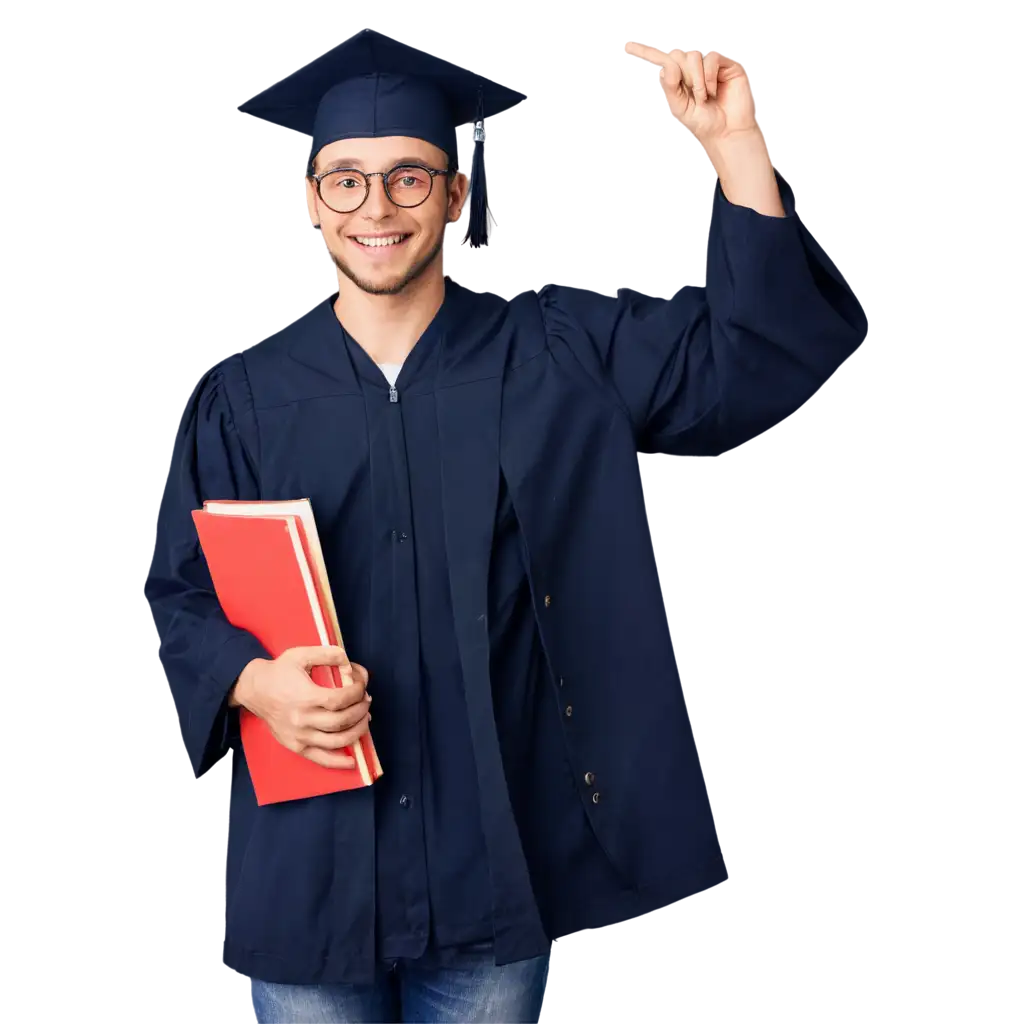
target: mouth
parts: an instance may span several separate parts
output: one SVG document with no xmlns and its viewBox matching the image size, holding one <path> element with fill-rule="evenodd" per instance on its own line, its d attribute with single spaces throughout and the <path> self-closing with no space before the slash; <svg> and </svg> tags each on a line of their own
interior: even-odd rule
<svg viewBox="0 0 1024 1024">
<path fill-rule="evenodd" d="M 374 258 L 385 259 L 396 251 L 402 249 L 411 235 L 410 233 L 396 233 L 392 235 L 375 238 L 371 236 L 352 235 L 347 236 L 358 249 Z"/>
</svg>

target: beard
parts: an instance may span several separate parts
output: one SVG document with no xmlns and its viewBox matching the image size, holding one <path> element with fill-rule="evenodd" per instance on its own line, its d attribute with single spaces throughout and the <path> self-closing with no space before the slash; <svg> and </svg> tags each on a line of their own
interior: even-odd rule
<svg viewBox="0 0 1024 1024">
<path fill-rule="evenodd" d="M 334 252 L 329 250 L 332 259 L 338 270 L 364 292 L 377 295 L 391 295 L 399 293 L 426 271 L 442 251 L 444 239 L 444 231 L 442 227 L 433 246 L 422 258 L 413 262 L 401 275 L 398 280 L 388 284 L 375 284 L 362 278 L 343 260 L 338 257 Z"/>
</svg>

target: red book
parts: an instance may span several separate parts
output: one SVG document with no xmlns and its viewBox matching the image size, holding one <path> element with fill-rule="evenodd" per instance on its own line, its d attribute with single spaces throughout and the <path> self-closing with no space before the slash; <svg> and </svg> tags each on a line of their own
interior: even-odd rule
<svg viewBox="0 0 1024 1024">
<path fill-rule="evenodd" d="M 343 644 L 309 499 L 293 501 L 209 501 L 191 513 L 220 605 L 229 622 L 252 633 L 274 658 L 289 647 Z M 342 749 L 357 760 L 354 768 L 326 768 L 278 743 L 264 720 L 240 707 L 240 734 L 258 805 L 281 802 L 371 785 L 383 772 L 368 730 L 356 743 Z M 347 684 L 337 666 L 312 666 L 308 673 L 315 684 L 332 687 Z"/>
</svg>

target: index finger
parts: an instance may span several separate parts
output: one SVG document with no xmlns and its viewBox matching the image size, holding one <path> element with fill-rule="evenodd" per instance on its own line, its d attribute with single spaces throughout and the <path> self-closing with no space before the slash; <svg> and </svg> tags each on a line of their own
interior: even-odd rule
<svg viewBox="0 0 1024 1024">
<path fill-rule="evenodd" d="M 660 65 L 665 66 L 670 63 L 674 63 L 673 59 L 669 54 L 650 46 L 633 42 L 627 42 L 625 49 L 629 53 Z"/>
</svg>

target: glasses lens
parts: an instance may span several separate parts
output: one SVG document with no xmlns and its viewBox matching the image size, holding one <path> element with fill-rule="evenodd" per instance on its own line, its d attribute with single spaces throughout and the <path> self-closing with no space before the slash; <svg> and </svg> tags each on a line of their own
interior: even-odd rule
<svg viewBox="0 0 1024 1024">
<path fill-rule="evenodd" d="M 320 180 L 320 194 L 323 201 L 333 210 L 341 213 L 353 211 L 362 204 L 367 192 L 367 179 L 358 170 L 343 169 L 330 172 Z"/>
<path fill-rule="evenodd" d="M 393 169 L 387 179 L 387 188 L 392 200 L 396 205 L 407 207 L 419 205 L 429 196 L 432 184 L 432 177 L 427 171 L 420 167 L 414 166 L 401 166 Z"/>
</svg>

